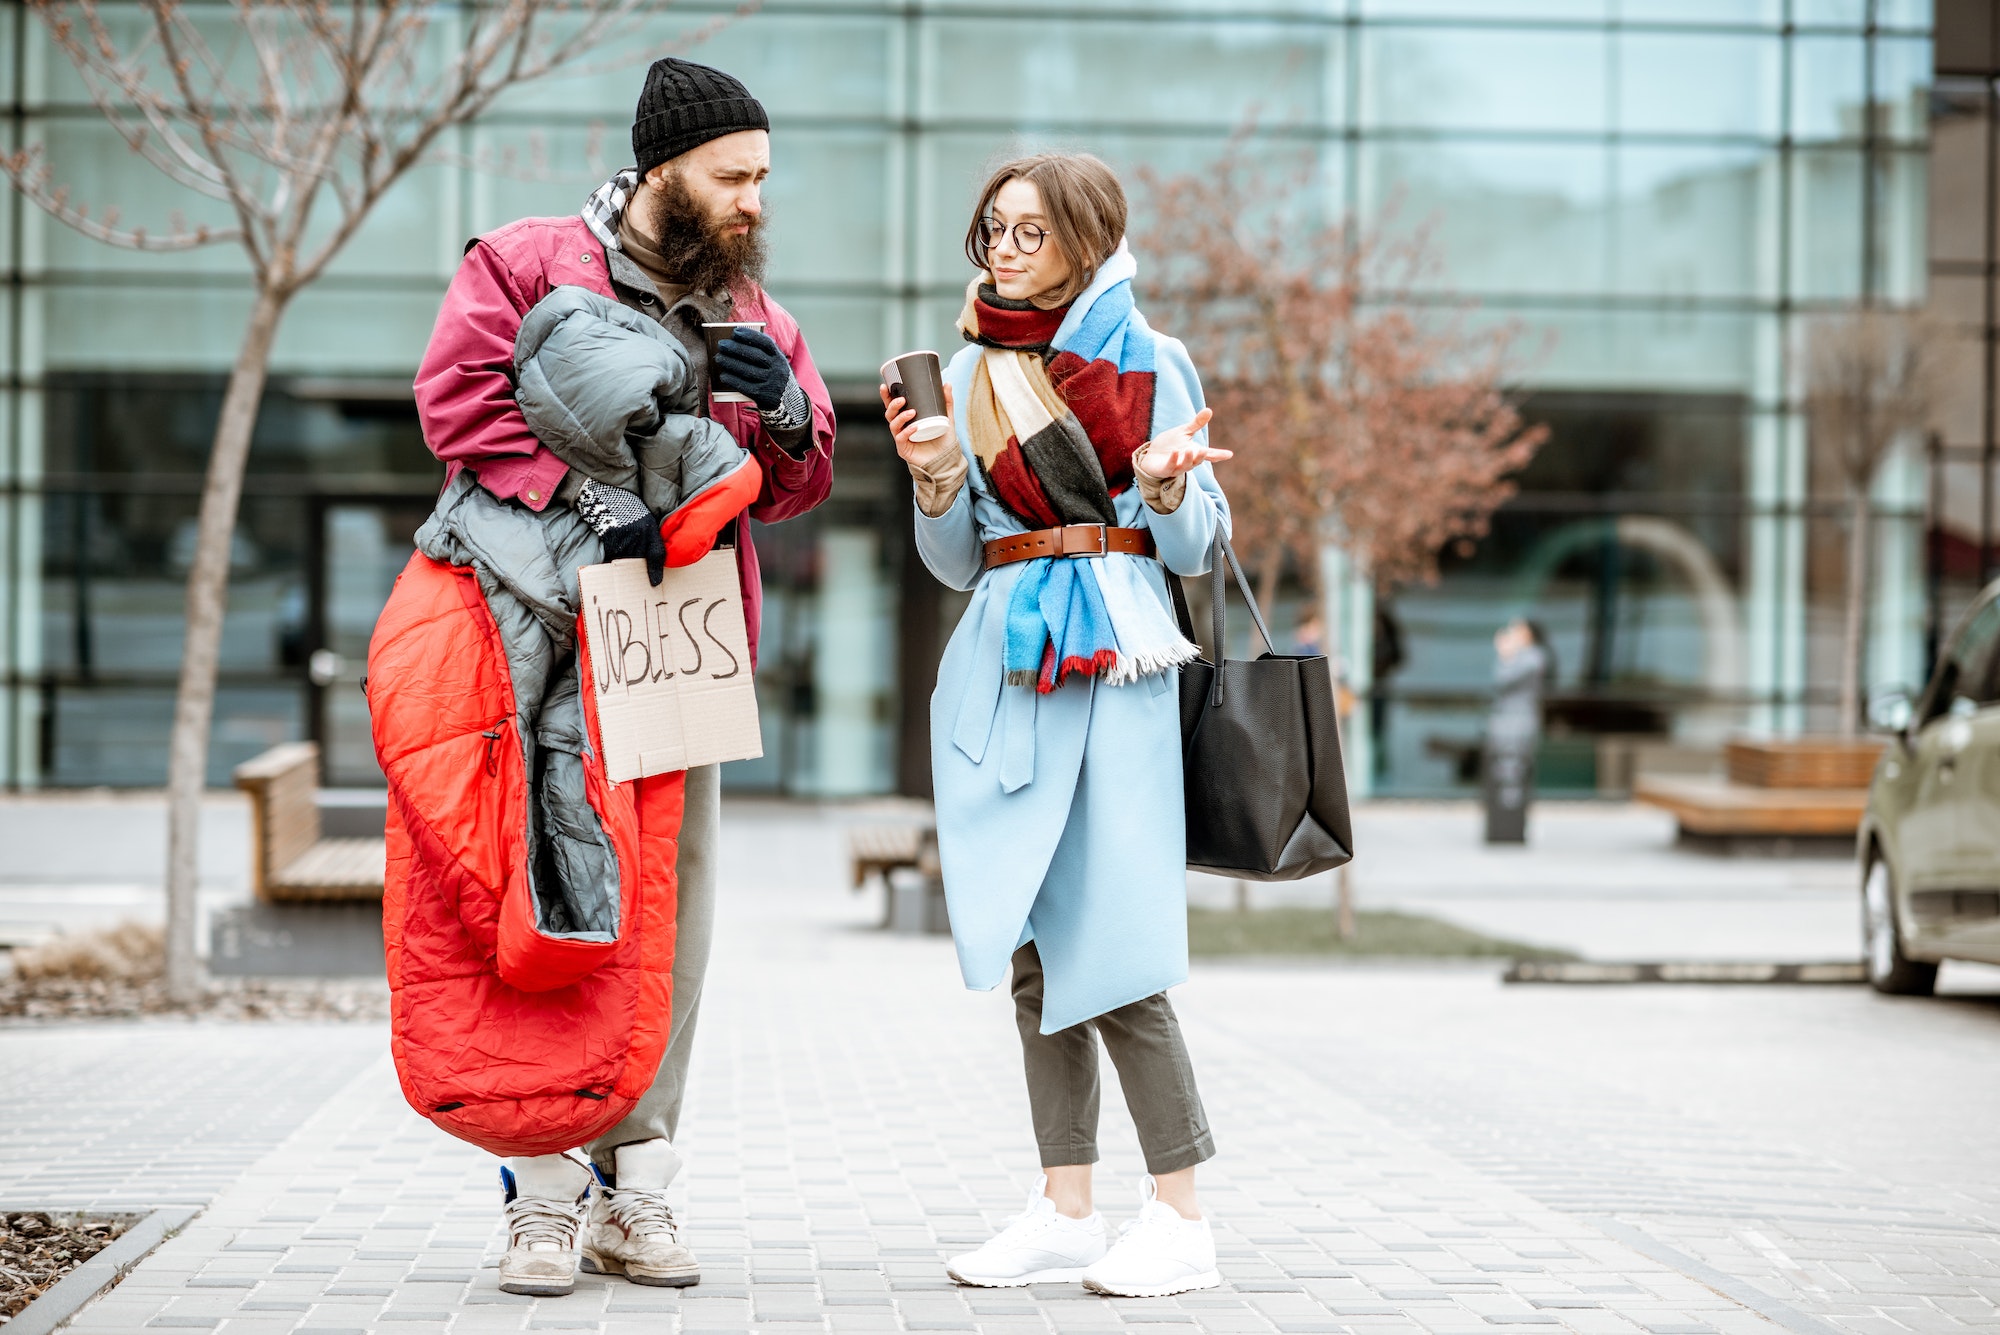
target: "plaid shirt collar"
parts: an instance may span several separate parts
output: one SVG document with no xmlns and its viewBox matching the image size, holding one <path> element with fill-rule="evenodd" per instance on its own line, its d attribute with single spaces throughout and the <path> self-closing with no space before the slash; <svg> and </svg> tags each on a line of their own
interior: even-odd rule
<svg viewBox="0 0 2000 1335">
<path fill-rule="evenodd" d="M 610 251 L 622 251 L 618 236 L 622 217 L 641 179 L 636 167 L 628 167 L 618 171 L 606 182 L 591 194 L 580 211 L 580 216 L 594 236 Z"/>
</svg>

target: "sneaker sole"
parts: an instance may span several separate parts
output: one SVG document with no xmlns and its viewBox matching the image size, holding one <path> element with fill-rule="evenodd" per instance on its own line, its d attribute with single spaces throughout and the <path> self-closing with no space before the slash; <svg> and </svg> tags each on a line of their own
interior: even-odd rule
<svg viewBox="0 0 2000 1335">
<path fill-rule="evenodd" d="M 1159 1298 L 1192 1291 L 1219 1287 L 1221 1280 L 1218 1272 L 1208 1271 L 1167 1285 L 1111 1287 L 1094 1278 L 1084 1277 L 1081 1282 L 1086 1289 L 1107 1296 L 1142 1298 Z"/>
<path fill-rule="evenodd" d="M 946 1266 L 947 1276 L 957 1282 L 968 1286 L 991 1288 L 1013 1288 L 1045 1283 L 1073 1283 L 1082 1278 L 1084 1267 L 1046 1270 L 1016 1277 L 981 1277 L 962 1274 Z"/>
<path fill-rule="evenodd" d="M 678 1288 L 698 1285 L 701 1277 L 698 1267 L 691 1270 L 662 1272 L 642 1272 L 634 1270 L 613 1258 L 602 1258 L 596 1253 L 585 1251 L 581 1259 L 581 1267 L 586 1273 L 622 1276 L 631 1282 L 647 1286 Z"/>
<path fill-rule="evenodd" d="M 519 1296 L 542 1297 L 560 1297 L 573 1295 L 574 1290 L 574 1280 L 567 1284 L 560 1284 L 552 1282 L 518 1281 L 502 1281 L 498 1287 L 501 1292 Z"/>
</svg>

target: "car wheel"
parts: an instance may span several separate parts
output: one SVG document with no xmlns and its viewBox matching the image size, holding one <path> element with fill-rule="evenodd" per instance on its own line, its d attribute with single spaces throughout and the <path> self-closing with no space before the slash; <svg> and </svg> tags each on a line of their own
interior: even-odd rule
<svg viewBox="0 0 2000 1335">
<path fill-rule="evenodd" d="M 1939 967 L 1936 963 L 1911 960 L 1904 955 L 1896 919 L 1892 878 L 1887 860 L 1876 856 L 1869 864 L 1863 887 L 1864 956 L 1869 984 L 1878 992 L 1897 995 L 1932 995 Z"/>
</svg>

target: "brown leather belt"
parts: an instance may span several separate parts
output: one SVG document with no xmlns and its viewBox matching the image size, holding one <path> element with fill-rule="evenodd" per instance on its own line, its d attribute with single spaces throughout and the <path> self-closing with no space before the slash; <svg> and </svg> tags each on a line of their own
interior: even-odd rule
<svg viewBox="0 0 2000 1335">
<path fill-rule="evenodd" d="M 1148 530 L 1085 524 L 1038 530 L 991 540 L 984 544 L 984 565 L 988 569 L 1011 563 L 1045 557 L 1091 556 L 1112 553 L 1151 556 L 1156 552 L 1153 540 Z"/>
</svg>

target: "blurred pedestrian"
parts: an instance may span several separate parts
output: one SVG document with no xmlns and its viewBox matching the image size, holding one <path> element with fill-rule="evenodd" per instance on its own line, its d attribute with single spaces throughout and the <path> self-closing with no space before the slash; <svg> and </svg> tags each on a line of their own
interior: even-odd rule
<svg viewBox="0 0 2000 1335">
<path fill-rule="evenodd" d="M 1527 808 L 1532 796 L 1535 751 L 1540 738 L 1543 694 L 1554 663 L 1541 625 L 1519 617 L 1495 633 L 1495 693 L 1488 722 L 1484 751 L 1485 838 L 1487 843 L 1525 843 Z"/>
<path fill-rule="evenodd" d="M 755 460 L 762 478 L 747 515 L 767 524 L 804 514 L 831 492 L 834 409 L 798 325 L 761 287 L 767 242 L 761 193 L 771 162 L 768 115 L 742 82 L 720 70 L 670 56 L 650 65 L 630 133 L 635 162 L 598 187 L 577 214 L 518 220 L 471 242 L 447 293 L 415 385 L 426 444 L 448 465 L 449 486 L 468 473 L 512 514 L 542 515 L 547 526 L 572 513 L 595 531 L 592 559 L 643 558 L 656 585 L 667 555 L 660 514 L 634 489 L 572 468 L 531 430 L 516 398 L 516 341 L 532 308 L 558 294 L 586 293 L 607 330 L 660 330 L 680 347 L 674 364 L 688 368 L 702 430 L 721 429 Z M 503 1291 L 546 1297 L 572 1291 L 580 1248 L 584 1267 L 653 1286 L 684 1286 L 699 1282 L 699 1264 L 682 1241 L 665 1193 L 683 1162 L 674 1145 L 713 928 L 720 772 L 712 765 L 687 771 L 679 828 L 670 1021 L 658 1073 L 629 1115 L 583 1147 L 587 1160 L 566 1153 L 515 1157 L 502 1169 L 510 1243 L 498 1277 Z M 746 522 L 732 524 L 752 660 L 757 648 L 761 584 Z M 710 355 L 703 325 L 737 324 Z M 608 376 L 601 353 L 591 364 Z"/>
<path fill-rule="evenodd" d="M 985 184 L 966 239 L 976 269 L 960 324 L 969 342 L 945 371 L 955 429 L 933 444 L 914 440 L 914 413 L 881 387 L 898 450 L 915 478 L 918 550 L 936 578 L 974 595 L 941 661 L 931 718 L 939 844 L 951 924 L 966 985 L 990 990 L 1009 969 L 1042 1168 L 1024 1213 L 979 1249 L 950 1259 L 947 1272 L 964 1284 L 1004 1287 L 1079 1279 L 1095 1292 L 1155 1297 L 1218 1285 L 1214 1240 L 1195 1196 L 1194 1171 L 1215 1149 L 1167 988 L 1187 978 L 1184 811 L 1176 676 L 1199 651 L 1176 627 L 1161 566 L 1189 576 L 1207 571 L 1212 538 L 1230 517 L 1209 463 L 1230 453 L 1207 446 L 1200 383 L 1181 343 L 1153 332 L 1134 308 L 1125 193 L 1107 166 L 1086 154 L 1047 154 L 1006 163 Z M 1098 1036 L 1115 1062 L 1148 1168 L 1139 1217 L 1112 1242 L 1090 1194 L 1100 1100 Z"/>
</svg>

